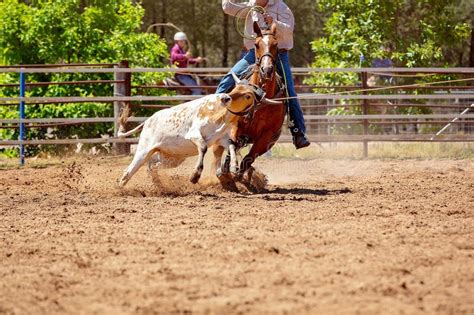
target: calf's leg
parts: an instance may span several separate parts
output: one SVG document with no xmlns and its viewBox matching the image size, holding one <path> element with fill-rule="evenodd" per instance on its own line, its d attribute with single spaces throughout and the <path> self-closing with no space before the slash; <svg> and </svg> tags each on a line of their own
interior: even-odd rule
<svg viewBox="0 0 474 315">
<path fill-rule="evenodd" d="M 156 152 L 157 148 L 153 148 L 152 150 L 144 149 L 137 151 L 131 163 L 124 172 L 119 182 L 119 186 L 121 187 L 125 186 L 125 185 L 138 170 L 142 165 L 150 159 L 152 155 Z"/>
<path fill-rule="evenodd" d="M 201 176 L 204 164 L 204 158 L 207 151 L 207 144 L 203 141 L 198 141 L 197 146 L 199 154 L 197 163 L 195 167 L 194 171 L 190 178 L 191 183 L 196 184 L 199 180 Z"/>
<path fill-rule="evenodd" d="M 212 147 L 214 158 L 213 165 L 213 169 L 216 173 L 216 176 L 219 172 L 219 170 L 221 166 L 222 161 L 222 157 L 225 149 L 223 146 L 219 145 L 216 145 Z"/>
<path fill-rule="evenodd" d="M 236 174 L 238 169 L 238 163 L 236 155 L 236 146 L 235 142 L 231 141 L 229 145 L 230 163 L 230 172 L 234 174 Z"/>
<path fill-rule="evenodd" d="M 229 172 L 229 168 L 225 174 L 222 170 L 222 167 L 224 167 L 222 163 L 222 156 L 224 152 L 225 148 L 222 146 L 217 146 L 215 147 L 214 148 L 214 166 L 216 171 L 216 175 L 220 182 L 222 186 L 226 189 L 233 191 L 238 191 L 237 187 L 231 176 Z M 230 161 L 230 158 L 228 154 L 225 159 L 229 158 L 228 161 Z"/>
</svg>

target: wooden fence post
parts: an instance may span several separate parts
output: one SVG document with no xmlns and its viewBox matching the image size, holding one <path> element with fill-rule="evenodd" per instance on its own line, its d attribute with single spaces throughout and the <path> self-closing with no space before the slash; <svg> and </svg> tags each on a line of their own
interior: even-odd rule
<svg viewBox="0 0 474 315">
<path fill-rule="evenodd" d="M 114 96 L 131 96 L 131 73 L 119 72 L 114 72 L 114 81 L 118 81 L 114 83 Z M 114 137 L 116 137 L 119 129 L 119 118 L 122 111 L 125 106 L 129 106 L 129 102 L 115 101 L 114 104 Z M 119 154 L 126 154 L 130 153 L 130 145 L 125 143 L 115 143 L 114 148 L 115 152 Z M 113 67 L 115 68 L 129 68 L 129 63 L 127 60 L 123 60 Z"/>
<path fill-rule="evenodd" d="M 369 123 L 367 119 L 363 119 L 363 131 L 365 138 L 363 141 L 363 156 L 364 158 L 368 158 L 368 141 L 366 138 L 368 134 L 368 131 Z M 368 73 L 366 72 L 362 72 L 361 75 L 362 83 L 362 87 L 364 91 L 363 94 L 367 96 L 368 82 Z M 368 115 L 369 113 L 369 102 L 366 98 L 363 101 L 363 115 Z"/>
</svg>

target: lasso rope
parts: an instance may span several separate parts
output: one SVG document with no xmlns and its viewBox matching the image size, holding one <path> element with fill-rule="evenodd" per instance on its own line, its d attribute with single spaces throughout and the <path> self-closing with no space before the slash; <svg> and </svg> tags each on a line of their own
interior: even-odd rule
<svg viewBox="0 0 474 315">
<path fill-rule="evenodd" d="M 289 19 L 289 15 L 285 13 L 281 14 L 277 12 L 271 11 L 269 11 L 264 8 L 260 6 L 248 6 L 250 7 L 245 7 L 240 9 L 236 15 L 234 16 L 233 23 L 235 29 L 238 33 L 242 37 L 249 40 L 255 40 L 256 37 L 251 35 L 252 34 L 245 34 L 245 25 L 247 25 L 247 22 L 253 12 L 255 12 L 263 15 L 264 14 L 273 13 L 277 16 L 281 16 L 285 17 Z M 242 28 L 241 24 L 243 20 L 244 22 L 244 28 L 243 26 L 244 31 L 241 30 Z M 248 10 L 249 11 L 245 14 L 245 18 L 243 17 L 244 15 L 242 12 L 246 10 Z"/>
<path fill-rule="evenodd" d="M 244 38 L 250 40 L 255 40 L 256 37 L 255 37 L 250 34 L 245 34 L 245 26 L 252 13 L 254 12 L 262 14 L 266 13 L 266 9 L 260 6 L 253 6 L 251 7 L 245 7 L 240 9 L 234 18 L 233 22 L 235 30 Z M 241 31 L 241 27 L 240 23 L 243 19 L 244 23 L 244 31 Z M 245 18 L 240 17 L 243 16 L 242 12 L 246 10 L 248 10 L 249 11 L 245 14 Z"/>
</svg>

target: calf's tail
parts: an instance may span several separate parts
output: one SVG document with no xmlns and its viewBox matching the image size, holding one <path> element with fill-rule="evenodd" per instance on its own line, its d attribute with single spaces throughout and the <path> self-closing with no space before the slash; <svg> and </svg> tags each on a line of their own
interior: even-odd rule
<svg viewBox="0 0 474 315">
<path fill-rule="evenodd" d="M 135 128 L 127 132 L 125 132 L 125 126 L 127 122 L 130 115 L 130 109 L 128 105 L 123 108 L 123 109 L 121 114 L 119 118 L 119 129 L 117 135 L 120 138 L 124 138 L 133 134 L 139 131 L 143 128 L 144 124 L 144 123 L 141 124 Z"/>
<path fill-rule="evenodd" d="M 133 134 L 143 129 L 145 122 L 142 123 L 133 129 L 127 132 L 122 132 L 121 129 L 123 128 L 120 128 L 117 134 L 118 137 L 120 138 L 124 138 Z"/>
</svg>

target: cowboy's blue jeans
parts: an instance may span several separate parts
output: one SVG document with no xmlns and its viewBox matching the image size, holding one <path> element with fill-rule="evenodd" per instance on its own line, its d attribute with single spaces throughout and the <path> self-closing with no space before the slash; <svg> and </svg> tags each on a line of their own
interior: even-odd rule
<svg viewBox="0 0 474 315">
<path fill-rule="evenodd" d="M 175 77 L 183 86 L 198 86 L 198 84 L 194 78 L 192 76 L 183 74 L 176 74 Z M 198 88 L 191 88 L 192 95 L 202 95 L 202 90 Z"/>
<path fill-rule="evenodd" d="M 231 73 L 232 72 L 239 76 L 251 65 L 255 63 L 255 50 L 251 49 L 241 60 L 236 63 L 228 74 L 226 74 L 219 84 L 216 93 L 222 93 L 230 91 L 234 87 L 235 83 Z M 278 53 L 277 70 L 279 74 L 286 78 L 286 87 L 288 92 L 288 96 L 292 97 L 297 96 L 294 85 L 293 77 L 291 71 L 291 67 L 289 61 L 289 55 L 287 51 Z M 290 119 L 293 123 L 293 126 L 289 129 L 293 134 L 299 131 L 306 132 L 303 114 L 298 99 L 294 98 L 289 100 L 288 99 Z"/>
</svg>

